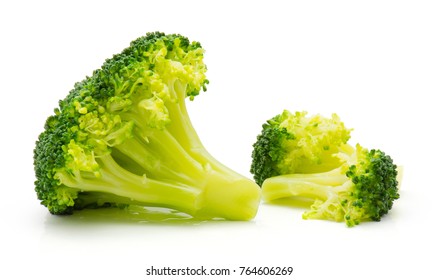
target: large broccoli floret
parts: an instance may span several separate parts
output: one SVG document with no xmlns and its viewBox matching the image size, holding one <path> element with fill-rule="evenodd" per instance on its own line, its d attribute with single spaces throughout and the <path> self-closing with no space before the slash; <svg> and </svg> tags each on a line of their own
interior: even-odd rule
<svg viewBox="0 0 438 280">
<path fill-rule="evenodd" d="M 194 99 L 202 90 L 206 91 L 206 67 L 203 61 L 204 51 L 199 43 L 190 41 L 181 35 L 167 35 L 157 32 L 135 39 L 128 48 L 104 62 L 101 69 L 95 70 L 91 76 L 76 84 L 67 97 L 59 103 L 54 115 L 47 119 L 44 132 L 39 135 L 34 152 L 34 161 L 36 177 L 35 188 L 38 197 L 52 214 L 69 214 L 78 209 L 115 206 L 140 205 L 166 207 L 204 218 L 219 217 L 238 220 L 247 220 L 254 217 L 259 206 L 260 190 L 256 184 L 221 164 L 206 151 L 192 126 L 185 104 L 185 98 Z"/>
<path fill-rule="evenodd" d="M 344 162 L 338 167 L 326 172 L 305 174 L 286 174 L 266 179 L 262 186 L 262 197 L 268 201 L 285 197 L 302 197 L 314 200 L 310 210 L 303 214 L 303 219 L 320 219 L 324 220 L 343 221 L 350 227 L 358 224 L 363 221 L 378 221 L 393 207 L 393 201 L 399 198 L 397 175 L 397 167 L 389 156 L 379 150 L 367 150 L 358 145 L 351 156 L 344 153 L 339 155 Z"/>
<path fill-rule="evenodd" d="M 327 171 L 335 167 L 340 165 L 340 160 L 333 155 L 344 149 L 351 150 L 350 146 L 346 144 L 350 137 L 351 129 L 347 129 L 343 123 L 337 115 L 333 113 L 332 118 L 326 118 L 320 115 L 307 116 L 307 112 L 297 112 L 293 114 L 285 109 L 282 114 L 277 115 L 263 124 L 262 131 L 257 140 L 253 146 L 251 171 L 257 184 L 262 185 L 263 181 L 267 178 L 282 174 L 295 173 L 306 173 Z"/>
</svg>

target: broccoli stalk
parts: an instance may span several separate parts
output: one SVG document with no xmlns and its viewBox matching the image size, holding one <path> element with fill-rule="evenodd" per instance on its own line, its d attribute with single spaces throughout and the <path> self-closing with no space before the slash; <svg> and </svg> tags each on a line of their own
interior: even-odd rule
<svg viewBox="0 0 438 280">
<path fill-rule="evenodd" d="M 76 84 L 74 88 L 55 110 L 55 114 L 47 119 L 44 132 L 40 134 L 34 152 L 34 162 L 37 181 L 35 189 L 39 198 L 52 214 L 70 214 L 84 208 L 138 205 L 168 207 L 202 218 L 219 217 L 236 220 L 248 220 L 253 218 L 257 211 L 260 198 L 260 190 L 256 184 L 217 161 L 204 147 L 191 123 L 185 104 L 186 97 L 193 100 L 201 90 L 205 91 L 208 81 L 205 76 L 206 68 L 203 62 L 203 50 L 198 42 L 192 42 L 180 35 L 167 35 L 157 32 L 135 39 L 129 47 L 105 62 L 100 69 L 94 71 L 93 75 Z"/>
<path fill-rule="evenodd" d="M 389 156 L 378 150 L 367 150 L 358 145 L 352 155 L 344 153 L 339 156 L 345 162 L 338 167 L 326 172 L 304 174 L 286 174 L 266 179 L 262 186 L 262 197 L 268 201 L 285 197 L 301 197 L 315 200 L 309 210 L 303 214 L 303 219 L 313 219 L 332 220 L 338 222 L 344 221 L 350 227 L 357 225 L 363 221 L 379 221 L 392 207 L 394 200 L 399 198 L 397 176 L 397 167 Z"/>
</svg>

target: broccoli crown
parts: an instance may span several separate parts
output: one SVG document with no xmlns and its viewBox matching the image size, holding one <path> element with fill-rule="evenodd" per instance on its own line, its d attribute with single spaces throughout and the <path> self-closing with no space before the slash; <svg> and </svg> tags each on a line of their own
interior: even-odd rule
<svg viewBox="0 0 438 280">
<path fill-rule="evenodd" d="M 270 200 L 290 196 L 305 197 L 315 200 L 309 210 L 303 214 L 303 219 L 317 219 L 338 221 L 344 221 L 350 227 L 367 220 L 378 221 L 392 208 L 394 200 L 399 198 L 397 175 L 397 167 L 393 162 L 392 158 L 380 150 L 373 149 L 369 150 L 357 145 L 355 151 L 351 154 L 342 153 L 338 155 L 344 162 L 340 166 L 326 172 L 303 174 L 286 174 L 266 179 L 262 187 L 262 192 L 265 199 Z"/>
<path fill-rule="evenodd" d="M 285 109 L 282 113 L 267 121 L 262 127 L 262 132 L 257 136 L 257 140 L 253 145 L 252 158 L 252 162 L 250 170 L 257 184 L 261 186 L 265 179 L 282 174 L 320 172 L 328 170 L 340 164 L 339 159 L 332 156 L 343 149 L 349 148 L 346 144 L 350 137 L 351 129 L 347 129 L 344 124 L 336 114 L 332 114 L 331 118 L 326 118 L 320 115 L 307 116 L 307 112 L 296 112 L 293 114 Z"/>
<path fill-rule="evenodd" d="M 380 150 L 376 149 L 367 150 L 358 145 L 357 148 L 357 163 L 350 165 L 348 171 L 345 173 L 351 182 L 351 186 L 346 196 L 341 202 L 346 211 L 344 218 L 349 226 L 358 224 L 360 221 L 370 219 L 374 221 L 380 221 L 381 217 L 388 213 L 392 207 L 394 200 L 399 198 L 397 175 L 397 167 L 393 162 L 392 158 Z"/>
<path fill-rule="evenodd" d="M 222 185 L 243 179 L 215 160 L 204 148 L 192 126 L 185 107 L 185 98 L 192 100 L 209 84 L 205 74 L 207 69 L 203 61 L 204 51 L 199 42 L 192 42 L 178 34 L 167 35 L 156 31 L 132 41 L 129 47 L 104 62 L 100 69 L 94 71 L 92 75 L 77 83 L 65 99 L 60 101 L 54 115 L 47 119 L 44 130 L 38 138 L 34 152 L 34 162 L 36 178 L 35 189 L 39 198 L 52 214 L 70 214 L 76 209 L 124 205 L 133 203 L 171 207 L 194 214 L 207 207 L 200 197 L 209 197 Z M 236 214 L 223 214 L 222 216 L 239 219 L 253 216 L 256 208 L 257 192 L 248 196 L 248 214 L 244 217 L 235 208 Z M 221 216 L 220 209 L 210 209 L 211 214 Z M 242 199 L 243 194 L 235 194 L 234 200 Z M 246 180 L 246 185 L 251 193 L 251 184 Z M 246 204 L 242 201 L 242 209 Z"/>
</svg>

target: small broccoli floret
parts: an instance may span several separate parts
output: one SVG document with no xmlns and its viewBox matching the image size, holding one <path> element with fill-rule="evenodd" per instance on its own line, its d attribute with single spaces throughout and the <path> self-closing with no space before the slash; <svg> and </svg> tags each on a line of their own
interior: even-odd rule
<svg viewBox="0 0 438 280">
<path fill-rule="evenodd" d="M 350 137 L 351 129 L 347 129 L 343 123 L 337 115 L 333 114 L 331 118 L 326 118 L 320 115 L 308 116 L 306 112 L 296 112 L 294 115 L 285 109 L 282 114 L 276 116 L 268 121 L 263 125 L 261 134 L 257 136 L 257 140 L 253 146 L 251 171 L 257 184 L 262 185 L 263 181 L 267 178 L 282 174 L 295 173 L 307 173 L 327 171 L 335 167 L 340 165 L 340 160 L 332 155 L 344 150 L 351 150 L 350 146 L 346 144 Z"/>
<path fill-rule="evenodd" d="M 134 40 L 129 47 L 105 61 L 100 69 L 94 71 L 92 75 L 77 83 L 66 98 L 60 101 L 54 115 L 46 119 L 45 130 L 38 138 L 34 152 L 34 163 L 36 176 L 35 189 L 39 198 L 52 214 L 69 214 L 84 208 L 117 207 L 140 205 L 166 207 L 204 218 L 219 217 L 238 220 L 252 219 L 257 212 L 260 196 L 260 189 L 256 184 L 220 163 L 206 151 L 190 121 L 185 104 L 186 96 L 192 101 L 208 83 L 205 75 L 206 67 L 203 61 L 204 51 L 198 42 L 192 42 L 180 35 L 155 32 Z"/>
<path fill-rule="evenodd" d="M 358 145 L 352 154 L 341 153 L 337 156 L 344 162 L 340 166 L 326 172 L 306 174 L 286 174 L 266 179 L 262 186 L 262 197 L 268 201 L 285 197 L 302 197 L 314 200 L 309 210 L 303 214 L 303 219 L 317 219 L 337 221 L 344 221 L 350 227 L 354 226 L 363 221 L 379 221 L 393 207 L 393 201 L 399 198 L 397 175 L 397 167 L 389 156 L 379 150 L 367 150 Z"/>
<path fill-rule="evenodd" d="M 347 129 L 336 114 L 329 118 L 325 118 L 319 115 L 309 117 L 306 112 L 297 112 L 293 114 L 286 110 L 282 113 L 269 120 L 263 125 L 261 133 L 253 146 L 251 172 L 254 176 L 255 181 L 262 187 L 262 196 L 265 201 L 269 201 L 286 197 L 303 197 L 314 201 L 310 210 L 303 214 L 304 219 L 321 219 L 337 221 L 345 221 L 348 226 L 354 226 L 362 221 L 369 220 L 379 221 L 392 207 L 394 199 L 399 199 L 397 175 L 397 166 L 393 163 L 391 158 L 379 150 L 366 150 L 359 145 L 352 147 L 349 143 L 351 129 Z"/>
</svg>

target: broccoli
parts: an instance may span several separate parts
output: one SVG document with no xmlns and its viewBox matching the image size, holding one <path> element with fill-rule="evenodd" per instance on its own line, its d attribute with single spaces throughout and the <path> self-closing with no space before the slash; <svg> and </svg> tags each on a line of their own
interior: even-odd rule
<svg viewBox="0 0 438 280">
<path fill-rule="evenodd" d="M 35 188 L 38 198 L 50 213 L 60 215 L 71 214 L 75 211 L 87 208 L 116 207 L 126 207 L 132 205 L 164 207 L 177 210 L 203 219 L 220 218 L 235 220 L 251 220 L 258 210 L 261 189 L 251 180 L 237 173 L 216 160 L 204 147 L 191 123 L 185 104 L 186 97 L 192 100 L 207 86 L 206 67 L 203 61 L 204 51 L 200 44 L 178 34 L 167 35 L 161 32 L 149 33 L 131 42 L 129 47 L 105 61 L 100 69 L 93 71 L 92 75 L 77 83 L 64 100 L 59 101 L 59 108 L 55 109 L 54 115 L 48 117 L 43 131 L 39 136 L 34 150 Z"/>
<path fill-rule="evenodd" d="M 336 114 L 333 114 L 331 119 L 319 115 L 307 116 L 307 112 L 296 112 L 293 114 L 285 109 L 282 113 L 269 120 L 263 125 L 261 134 L 257 136 L 257 141 L 253 146 L 251 171 L 257 184 L 262 185 L 263 181 L 267 178 L 282 174 L 295 173 L 306 173 L 327 171 L 339 165 L 340 161 L 337 157 L 333 157 L 333 155 L 344 149 L 350 150 L 351 148 L 347 143 L 350 138 L 351 129 L 347 129 L 344 124 Z"/>
<path fill-rule="evenodd" d="M 379 150 L 368 150 L 357 145 L 353 154 L 347 158 L 341 166 L 326 172 L 303 174 L 285 174 L 266 179 L 262 186 L 262 197 L 268 201 L 288 196 L 309 198 L 315 200 L 310 209 L 303 214 L 303 219 L 313 219 L 332 220 L 338 222 L 344 221 L 350 227 L 357 225 L 363 221 L 379 221 L 393 207 L 393 201 L 399 198 L 397 176 L 397 167 L 393 162 L 390 156 Z"/>
<path fill-rule="evenodd" d="M 338 116 L 333 115 L 331 120 L 320 116 L 306 117 L 306 112 L 299 112 L 292 114 L 285 110 L 281 115 L 276 116 L 263 125 L 263 131 L 257 138 L 252 155 L 253 159 L 251 171 L 262 189 L 262 196 L 265 201 L 288 197 L 298 197 L 308 199 L 312 202 L 310 209 L 303 214 L 303 219 L 313 219 L 330 220 L 338 222 L 345 221 L 348 227 L 356 226 L 363 221 L 379 221 L 392 208 L 394 200 L 399 198 L 397 175 L 397 168 L 390 156 L 377 149 L 368 150 L 357 144 L 354 148 L 348 144 L 350 129 L 346 129 Z"/>
</svg>

